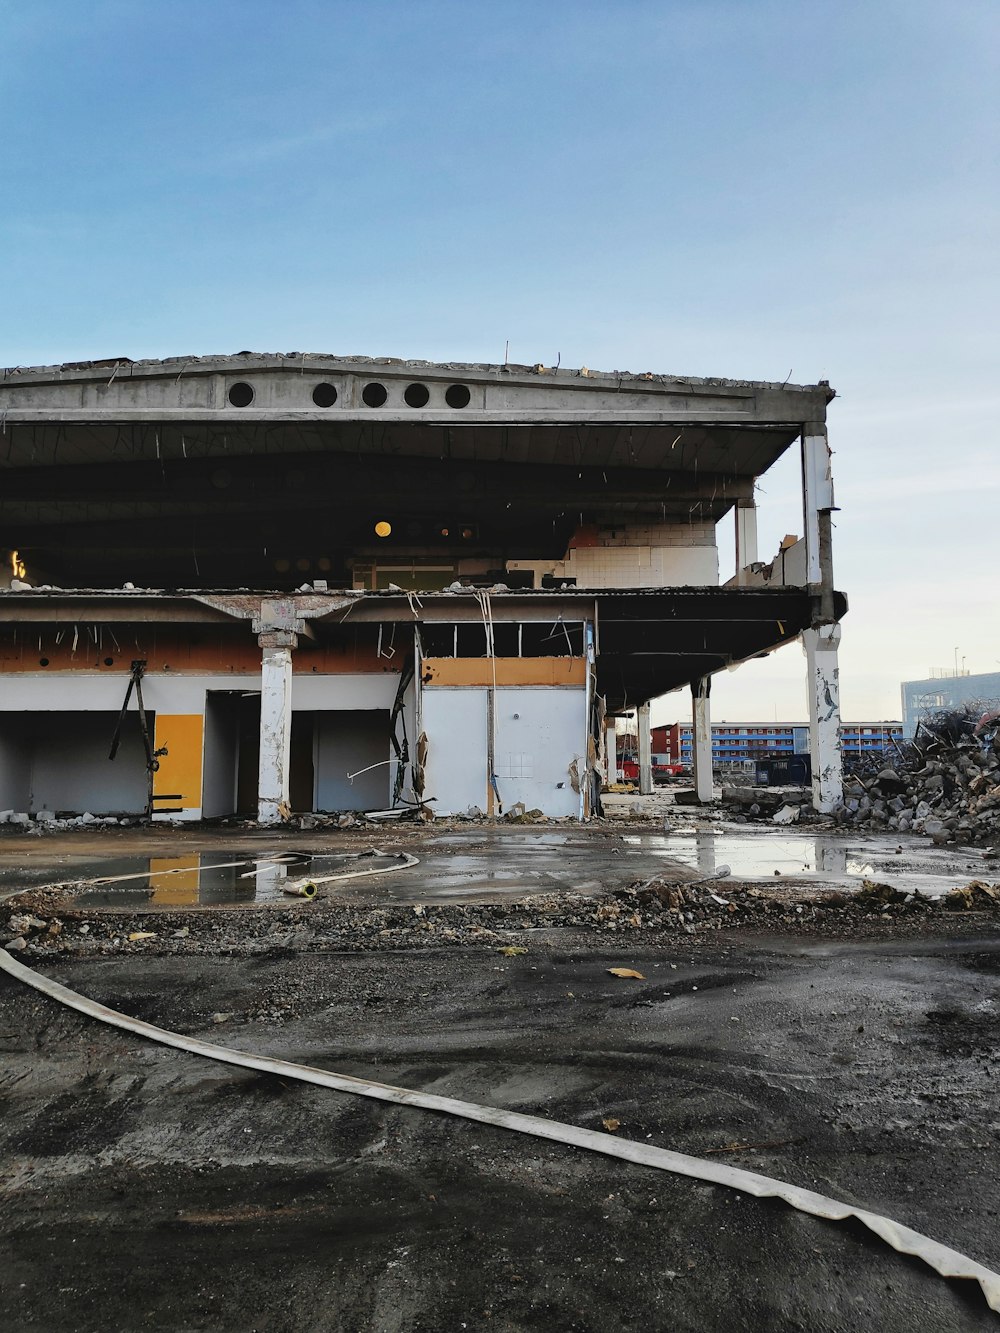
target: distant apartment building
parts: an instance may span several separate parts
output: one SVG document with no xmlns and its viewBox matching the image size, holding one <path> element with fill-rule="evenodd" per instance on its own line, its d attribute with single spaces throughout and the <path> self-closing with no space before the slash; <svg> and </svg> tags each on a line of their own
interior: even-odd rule
<svg viewBox="0 0 1000 1333">
<path fill-rule="evenodd" d="M 974 674 L 964 671 L 940 670 L 932 673 L 927 679 L 903 682 L 901 687 L 903 728 L 906 737 L 912 737 L 920 719 L 941 710 L 957 708 L 970 704 L 994 707 L 1000 705 L 1000 672 Z"/>
<path fill-rule="evenodd" d="M 776 723 L 718 724 L 712 726 L 712 750 L 713 766 L 768 757 L 809 753 L 809 724 L 798 723 Z M 839 731 L 842 753 L 847 758 L 893 751 L 903 736 L 903 725 L 898 722 L 864 722 L 842 725 Z M 686 725 L 675 724 L 653 728 L 653 764 L 683 763 L 690 764 L 692 760 L 692 728 Z"/>
</svg>

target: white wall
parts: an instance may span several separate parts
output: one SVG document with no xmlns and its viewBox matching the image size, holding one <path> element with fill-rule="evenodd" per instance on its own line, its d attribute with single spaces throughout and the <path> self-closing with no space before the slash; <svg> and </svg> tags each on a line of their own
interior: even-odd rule
<svg viewBox="0 0 1000 1333">
<path fill-rule="evenodd" d="M 316 809 L 323 811 L 378 810 L 389 807 L 391 774 L 395 766 L 390 764 L 389 709 L 358 711 L 339 710 L 317 713 L 315 739 Z M 347 775 L 376 764 L 380 766 L 349 781 Z"/>
<path fill-rule="evenodd" d="M 130 770 L 129 748 L 125 744 L 113 765 L 105 760 L 116 716 L 124 699 L 128 676 L 46 671 L 5 676 L 0 686 L 0 715 L 37 713 L 40 742 L 30 748 L 39 776 L 34 802 L 29 806 L 30 780 L 17 766 L 20 717 L 0 726 L 0 734 L 10 738 L 0 753 L 0 792 L 9 788 L 11 799 L 0 807 L 37 810 L 42 807 L 124 813 L 144 811 L 146 798 L 144 759 L 141 790 L 135 787 L 135 772 Z M 150 673 L 143 678 L 143 696 L 147 712 L 206 715 L 203 813 L 207 816 L 232 812 L 235 804 L 236 721 L 228 716 L 224 706 L 206 709 L 206 698 L 260 690 L 260 674 L 214 676 Z M 400 680 L 397 672 L 294 676 L 292 690 L 293 710 L 343 714 L 376 710 L 384 720 L 385 744 L 368 762 L 389 759 L 388 716 Z M 322 808 L 352 808 L 351 794 L 329 786 L 341 774 L 366 765 L 355 761 L 358 741 L 349 741 L 347 755 L 338 754 L 334 723 L 329 723 L 318 753 L 317 782 L 324 781 Z M 77 748 L 68 756 L 59 723 L 46 730 L 45 717 L 57 718 L 70 699 L 82 728 L 88 715 L 99 718 L 100 740 L 93 763 Z M 391 767 L 387 765 L 360 787 L 355 784 L 353 808 L 384 808 L 388 803 Z M 126 729 L 138 735 L 134 693 Z M 414 749 L 413 695 L 410 690 L 407 726 Z"/>
<path fill-rule="evenodd" d="M 496 743 L 495 760 L 498 788 L 505 810 L 516 802 L 523 802 L 527 809 L 541 809 L 545 814 L 555 816 L 579 815 L 580 800 L 570 783 L 569 767 L 574 759 L 582 759 L 586 752 L 586 691 L 582 689 L 542 687 L 510 687 L 496 690 Z"/>
<path fill-rule="evenodd" d="M 463 812 L 473 806 L 485 812 L 487 808 L 487 690 L 478 688 L 452 687 L 423 688 L 421 695 L 422 724 L 428 738 L 428 749 L 424 795 L 427 800 L 435 797 L 431 808 L 437 816 Z"/>
<path fill-rule="evenodd" d="M 708 521 L 688 524 L 638 525 L 599 529 L 596 545 L 570 548 L 562 561 L 508 561 L 510 570 L 532 569 L 536 575 L 536 587 L 544 574 L 575 578 L 580 588 L 632 587 L 716 586 L 719 582 L 719 564 L 715 525 Z"/>
<path fill-rule="evenodd" d="M 392 707 L 399 682 L 399 673 L 395 671 L 378 673 L 331 675 L 294 675 L 292 690 L 293 709 L 306 710 L 366 710 Z"/>
<path fill-rule="evenodd" d="M 144 814 L 147 800 L 146 757 L 136 716 L 127 717 L 115 761 L 108 758 L 118 712 L 46 711 L 0 722 L 0 806 L 35 813 L 43 809 L 79 814 L 88 811 L 94 814 Z"/>
<path fill-rule="evenodd" d="M 568 766 L 586 752 L 586 690 L 547 686 L 543 687 L 501 687 L 496 690 L 496 733 L 495 766 L 500 798 L 506 811 L 517 802 L 552 816 L 578 816 L 580 796 L 571 787 Z M 423 724 L 429 743 L 425 796 L 436 798 L 432 808 L 437 816 L 461 812 L 473 805 L 486 811 L 488 798 L 488 690 L 475 687 L 431 687 L 422 691 Z"/>
</svg>

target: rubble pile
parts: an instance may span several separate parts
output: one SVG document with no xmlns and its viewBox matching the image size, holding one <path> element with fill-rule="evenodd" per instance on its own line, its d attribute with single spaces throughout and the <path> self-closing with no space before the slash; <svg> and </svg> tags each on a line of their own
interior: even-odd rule
<svg viewBox="0 0 1000 1333">
<path fill-rule="evenodd" d="M 1000 731 L 994 718 L 989 728 L 983 729 L 978 708 L 943 712 L 919 724 L 915 739 L 899 749 L 893 760 L 867 771 L 844 775 L 844 802 L 829 816 L 816 814 L 806 792 L 796 796 L 788 791 L 723 791 L 727 803 L 739 805 L 745 814 L 779 824 L 828 822 L 831 818 L 839 825 L 894 832 L 923 834 L 939 845 L 954 843 L 994 845 L 1000 843 Z"/>
<path fill-rule="evenodd" d="M 839 823 L 864 824 L 873 829 L 923 833 L 937 843 L 992 843 L 1000 840 L 1000 731 L 994 725 L 984 734 L 979 731 L 979 710 L 967 709 L 940 713 L 919 725 L 915 738 L 898 756 L 896 761 L 869 775 L 857 775 L 846 779 L 844 807 L 835 814 Z"/>
</svg>

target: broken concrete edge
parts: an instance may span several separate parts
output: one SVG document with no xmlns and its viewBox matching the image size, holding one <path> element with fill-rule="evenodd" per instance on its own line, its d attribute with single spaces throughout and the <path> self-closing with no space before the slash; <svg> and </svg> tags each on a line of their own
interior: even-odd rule
<svg viewBox="0 0 1000 1333">
<path fill-rule="evenodd" d="M 91 1018 L 180 1051 L 229 1064 L 406 1107 L 428 1110 L 558 1143 L 732 1189 L 760 1198 L 778 1198 L 800 1211 L 829 1221 L 857 1220 L 898 1252 L 920 1259 L 942 1277 L 976 1280 L 989 1308 L 1000 1313 L 1000 1274 L 944 1245 L 885 1216 L 831 1198 L 775 1178 L 638 1141 L 613 1136 L 619 1123 L 605 1120 L 606 1133 L 514 1111 L 405 1088 L 224 1047 L 149 1024 L 104 1006 L 20 964 L 5 950 L 0 950 L 0 969 L 46 996 Z"/>
</svg>

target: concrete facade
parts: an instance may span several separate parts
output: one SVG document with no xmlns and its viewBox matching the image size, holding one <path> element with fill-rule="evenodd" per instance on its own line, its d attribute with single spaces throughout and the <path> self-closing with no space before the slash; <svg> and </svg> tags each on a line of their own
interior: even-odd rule
<svg viewBox="0 0 1000 1333">
<path fill-rule="evenodd" d="M 598 807 L 601 781 L 618 771 L 604 719 L 677 689 L 691 689 L 702 752 L 698 794 L 711 800 L 710 676 L 802 635 L 809 651 L 817 805 L 838 800 L 836 646 L 846 602 L 833 588 L 830 515 L 834 506 L 825 420 L 830 388 L 563 370 L 323 357 L 247 355 L 154 362 L 108 361 L 2 372 L 0 403 L 7 443 L 0 462 L 0 807 L 137 814 L 188 820 L 245 812 L 275 823 L 296 811 L 424 805 L 437 814 L 476 808 L 495 815 L 518 806 L 583 819 Z M 804 536 L 767 566 L 757 560 L 754 483 L 791 446 L 802 454 Z M 737 523 L 737 576 L 720 585 L 716 529 L 721 521 Z M 146 731 L 131 699 L 114 761 L 103 754 L 130 685 L 142 690 Z M 54 753 L 65 755 L 58 782 L 44 775 Z M 26 740 L 26 717 L 48 717 Z"/>
</svg>

